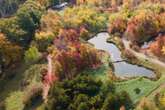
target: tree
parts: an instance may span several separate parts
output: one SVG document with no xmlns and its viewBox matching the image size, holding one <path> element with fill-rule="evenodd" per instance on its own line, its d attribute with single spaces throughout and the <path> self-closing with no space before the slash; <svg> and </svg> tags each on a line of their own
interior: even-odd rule
<svg viewBox="0 0 165 110">
<path fill-rule="evenodd" d="M 27 46 L 33 38 L 34 36 L 35 30 L 39 27 L 41 15 L 44 10 L 36 1 L 29 0 L 24 3 L 24 4 L 19 7 L 21 8 L 19 8 L 14 16 L 9 18 L 5 18 L 0 21 L 0 29 L 2 33 L 6 34 L 7 37 L 10 41 L 18 43 L 24 46 Z"/>
<path fill-rule="evenodd" d="M 19 8 L 19 9 L 16 14 L 18 21 L 18 23 L 21 29 L 25 30 L 28 34 L 27 38 L 23 39 L 28 42 L 31 41 L 32 37 L 33 35 L 34 37 L 34 34 L 35 30 L 39 27 L 40 21 L 40 20 L 42 13 L 43 10 L 41 6 L 34 1 L 29 1 L 31 0 L 27 1 Z"/>
<path fill-rule="evenodd" d="M 33 46 L 29 48 L 25 53 L 25 57 L 24 58 L 26 63 L 33 63 L 37 61 L 37 59 L 38 61 L 41 56 L 41 54 L 35 46 Z"/>
<path fill-rule="evenodd" d="M 59 46 L 58 45 L 59 51 L 58 49 L 54 49 L 52 53 L 54 66 L 55 66 L 55 73 L 58 74 L 59 78 L 61 79 L 70 78 L 68 79 L 75 77 L 73 76 L 77 75 L 76 73 L 80 72 L 85 69 L 91 68 L 96 69 L 94 68 L 98 68 L 101 63 L 101 59 L 100 61 L 97 51 L 97 50 L 88 45 L 80 43 L 76 43 L 70 42 L 73 44 L 70 44 L 65 47 L 65 43 L 63 46 L 63 44 Z"/>
<path fill-rule="evenodd" d="M 0 62 L 3 63 L 0 65 L 3 65 L 5 67 L 11 66 L 11 65 L 20 61 L 22 56 L 22 48 L 19 46 L 13 43 L 12 43 L 6 39 L 6 36 L 4 34 L 0 33 L 0 53 L 1 57 L 0 61 L 1 60 Z"/>
<path fill-rule="evenodd" d="M 91 8 L 87 6 L 77 6 L 79 7 L 67 8 L 64 12 L 64 13 L 62 17 L 66 19 L 63 19 L 64 25 L 64 27 L 68 28 L 66 27 L 78 28 L 82 26 L 84 26 L 88 31 L 93 32 L 97 32 L 106 28 L 106 17 L 96 11 L 95 8 Z M 73 14 L 74 12 L 74 16 Z"/>
<path fill-rule="evenodd" d="M 10 16 L 14 13 L 15 13 L 21 3 L 22 5 L 22 3 L 26 1 L 24 0 L 1 0 L 0 3 L 0 17 L 6 17 Z"/>
<path fill-rule="evenodd" d="M 82 75 L 80 75 L 70 80 L 65 80 L 61 82 L 57 83 L 55 83 L 51 89 L 48 102 L 46 106 L 46 109 L 49 110 L 55 110 L 53 109 L 60 110 L 107 110 L 111 109 L 116 110 L 120 110 L 116 108 L 121 108 L 121 105 L 127 107 L 127 109 L 130 109 L 132 102 L 128 99 L 130 99 L 127 94 L 123 93 L 118 94 L 118 93 L 113 92 L 108 88 L 111 84 L 111 86 L 114 86 L 113 83 L 105 82 L 104 84 L 102 81 L 95 79 L 91 76 L 86 74 Z M 108 87 L 106 89 L 107 92 L 102 93 L 102 86 L 104 86 L 106 85 L 110 85 L 109 86 L 105 86 Z M 110 105 L 115 105 L 116 109 L 114 108 L 115 107 Z M 103 109 L 106 107 L 108 109 Z"/>
<path fill-rule="evenodd" d="M 155 41 L 153 41 L 153 42 L 149 44 L 149 46 L 148 51 L 149 49 L 152 54 L 153 52 L 153 54 L 161 59 L 163 58 L 164 60 L 164 51 L 163 51 L 165 43 L 165 36 L 164 35 L 160 35 L 156 37 Z"/>
</svg>

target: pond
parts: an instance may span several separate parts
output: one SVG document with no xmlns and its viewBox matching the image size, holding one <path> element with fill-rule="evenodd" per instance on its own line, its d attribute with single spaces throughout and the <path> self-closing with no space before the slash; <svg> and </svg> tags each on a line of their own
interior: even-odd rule
<svg viewBox="0 0 165 110">
<path fill-rule="evenodd" d="M 105 32 L 97 34 L 95 37 L 94 37 L 89 40 L 88 41 L 88 42 L 93 44 L 95 47 L 95 48 L 106 51 L 111 55 L 111 61 L 117 63 L 114 63 L 114 65 L 115 71 L 114 71 L 116 76 L 125 77 L 130 77 L 145 76 L 151 78 L 155 77 L 155 76 L 154 72 L 144 67 L 141 67 L 137 65 L 130 64 L 124 61 L 122 60 L 125 60 L 121 57 L 121 53 L 120 51 L 115 44 L 111 43 L 109 43 L 105 40 L 110 37 L 108 33 Z M 120 61 L 118 62 L 115 61 Z"/>
</svg>

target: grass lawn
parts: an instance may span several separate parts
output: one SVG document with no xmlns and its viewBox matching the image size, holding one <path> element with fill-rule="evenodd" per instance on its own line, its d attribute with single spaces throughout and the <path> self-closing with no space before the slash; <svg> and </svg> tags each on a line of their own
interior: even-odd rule
<svg viewBox="0 0 165 110">
<path fill-rule="evenodd" d="M 128 92 L 128 93 L 130 96 L 133 102 L 133 103 L 137 103 L 141 98 L 147 96 L 158 87 L 165 81 L 165 76 L 162 76 L 159 80 L 155 81 L 149 80 L 151 79 L 143 78 L 143 77 L 132 79 L 127 81 L 119 82 L 116 83 L 116 88 L 117 92 L 125 91 Z M 136 88 L 140 89 L 140 93 L 138 95 L 135 90 L 136 89 L 138 89 Z"/>
</svg>

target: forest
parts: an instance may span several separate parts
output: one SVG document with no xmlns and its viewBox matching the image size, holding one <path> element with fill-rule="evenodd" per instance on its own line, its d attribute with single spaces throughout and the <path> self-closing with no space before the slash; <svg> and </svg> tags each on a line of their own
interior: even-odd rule
<svg viewBox="0 0 165 110">
<path fill-rule="evenodd" d="M 165 108 L 165 0 L 0 0 L 0 110 L 164 110 Z"/>
</svg>

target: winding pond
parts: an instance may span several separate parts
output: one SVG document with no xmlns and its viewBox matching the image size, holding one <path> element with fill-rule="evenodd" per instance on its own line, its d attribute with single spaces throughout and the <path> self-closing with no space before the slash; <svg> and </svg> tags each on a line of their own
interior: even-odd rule
<svg viewBox="0 0 165 110">
<path fill-rule="evenodd" d="M 88 41 L 88 42 L 93 44 L 95 47 L 95 48 L 106 51 L 111 55 L 111 58 L 112 62 L 115 62 L 117 63 L 114 63 L 115 73 L 116 76 L 125 77 L 130 77 L 145 76 L 151 78 L 155 77 L 155 76 L 154 72 L 150 70 L 143 67 L 141 67 L 137 65 L 130 64 L 124 61 L 122 60 L 125 60 L 121 57 L 121 53 L 120 51 L 117 47 L 117 46 L 112 43 L 109 43 L 105 40 L 110 37 L 108 33 L 105 32 L 97 34 L 95 37 L 94 37 L 89 40 Z M 121 62 L 117 62 L 115 61 L 123 61 Z"/>
</svg>

